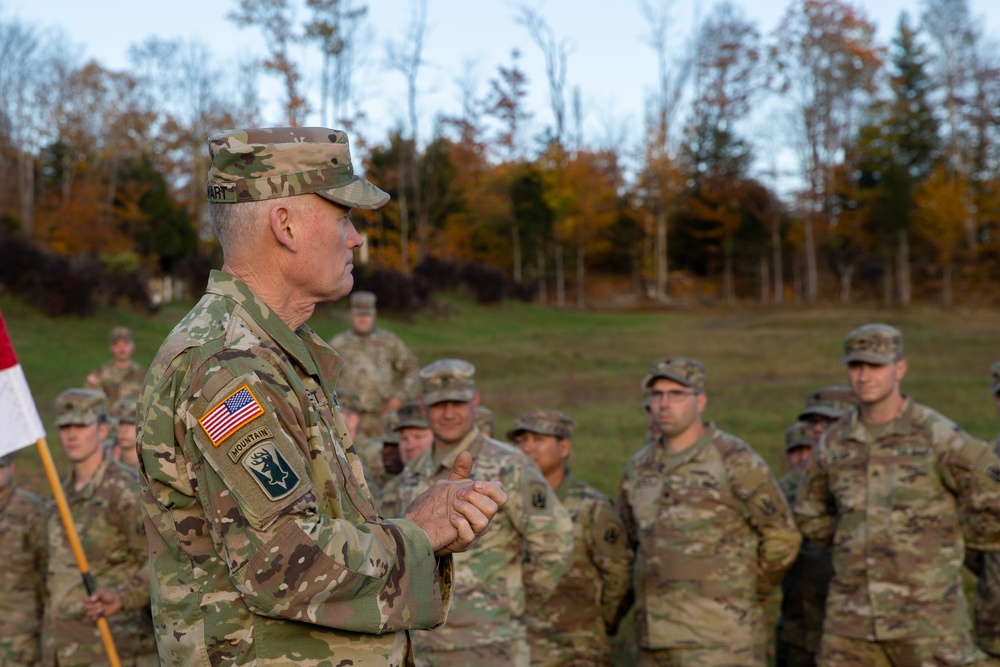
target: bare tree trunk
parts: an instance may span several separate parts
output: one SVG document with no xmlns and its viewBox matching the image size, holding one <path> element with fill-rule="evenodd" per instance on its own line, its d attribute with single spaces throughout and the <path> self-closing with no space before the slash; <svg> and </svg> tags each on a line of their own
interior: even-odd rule
<svg viewBox="0 0 1000 667">
<path fill-rule="evenodd" d="M 904 230 L 900 230 L 899 234 L 898 257 L 897 255 L 896 267 L 898 275 L 897 280 L 899 292 L 899 301 L 901 305 L 908 306 L 911 302 L 911 281 L 910 262 L 908 238 L 908 231 Z"/>
<path fill-rule="evenodd" d="M 883 258 L 883 305 L 892 307 L 893 303 L 893 296 L 895 292 L 893 281 L 894 272 L 892 262 L 890 258 Z"/>
<path fill-rule="evenodd" d="M 783 275 L 783 263 L 781 242 L 780 223 L 776 215 L 774 214 L 771 227 L 771 240 L 773 260 L 774 300 L 774 305 L 782 305 L 784 296 Z"/>
<path fill-rule="evenodd" d="M 409 258 L 409 240 L 410 228 L 408 206 L 406 192 L 408 160 L 406 156 L 405 142 L 401 142 L 402 151 L 399 158 L 398 174 L 398 201 L 400 228 L 401 272 L 405 275 L 409 275 L 410 271 Z"/>
<path fill-rule="evenodd" d="M 735 291 L 733 281 L 733 263 L 731 245 L 730 239 L 723 239 L 724 250 L 723 265 L 723 290 L 724 300 L 727 305 L 733 305 L 735 301 Z"/>
<path fill-rule="evenodd" d="M 845 266 L 840 275 L 840 284 L 839 295 L 841 303 L 850 303 L 852 290 L 852 280 L 855 269 L 855 267 L 852 263 L 851 265 Z"/>
<path fill-rule="evenodd" d="M 949 308 L 953 305 L 952 280 L 953 269 L 951 265 L 947 265 L 943 270 L 942 295 L 942 305 Z"/>
<path fill-rule="evenodd" d="M 544 306 L 548 306 L 545 253 L 543 241 L 540 240 L 536 247 L 536 262 L 538 277 L 538 299 L 540 304 Z"/>
<path fill-rule="evenodd" d="M 758 268 L 759 282 L 759 289 L 760 293 L 759 300 L 762 305 L 767 305 L 770 300 L 769 288 L 770 284 L 769 268 L 766 249 L 762 248 L 759 254 Z"/>
<path fill-rule="evenodd" d="M 515 219 L 512 226 L 512 243 L 513 265 L 513 278 L 516 283 L 522 282 L 522 266 L 521 245 L 520 232 L 518 224 Z"/>
<path fill-rule="evenodd" d="M 668 262 L 668 221 L 666 213 L 662 208 L 657 211 L 656 218 L 655 259 L 656 263 L 656 299 L 661 302 L 666 302 L 668 297 L 668 273 L 669 269 Z"/>
<path fill-rule="evenodd" d="M 793 299 L 794 305 L 801 305 L 803 300 L 802 262 L 799 253 L 795 252 L 792 256 Z"/>
<path fill-rule="evenodd" d="M 582 239 L 578 244 L 576 262 L 576 304 L 578 309 L 582 311 L 586 307 L 585 284 L 585 245 Z"/>
<path fill-rule="evenodd" d="M 19 203 L 22 233 L 30 239 L 34 234 L 34 164 L 30 155 L 25 150 L 18 150 L 18 175 Z"/>
<path fill-rule="evenodd" d="M 556 285 L 556 303 L 558 309 L 565 309 L 565 278 L 563 262 L 563 251 L 561 242 L 557 236 L 554 240 L 554 257 L 556 276 L 555 275 Z"/>
<path fill-rule="evenodd" d="M 806 215 L 804 222 L 805 268 L 806 274 L 805 279 L 804 292 L 805 302 L 810 305 L 815 304 L 818 297 L 818 282 L 816 252 L 813 228 L 812 215 Z"/>
</svg>

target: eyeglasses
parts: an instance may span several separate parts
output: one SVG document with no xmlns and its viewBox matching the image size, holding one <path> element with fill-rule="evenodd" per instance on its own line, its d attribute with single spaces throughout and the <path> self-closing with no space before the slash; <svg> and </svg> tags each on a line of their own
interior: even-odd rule
<svg viewBox="0 0 1000 667">
<path fill-rule="evenodd" d="M 678 403 L 687 398 L 698 394 L 699 392 L 694 391 L 672 390 L 666 391 L 655 391 L 651 392 L 651 400 L 655 402 L 663 402 L 665 398 L 667 403 Z"/>
</svg>

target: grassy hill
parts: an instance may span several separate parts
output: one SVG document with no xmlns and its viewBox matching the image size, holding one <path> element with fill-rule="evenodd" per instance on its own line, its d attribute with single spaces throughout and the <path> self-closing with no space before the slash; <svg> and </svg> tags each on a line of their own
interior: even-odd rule
<svg viewBox="0 0 1000 667">
<path fill-rule="evenodd" d="M 434 313 L 403 321 L 380 316 L 378 324 L 395 331 L 410 345 L 422 364 L 444 357 L 460 357 L 475 363 L 483 404 L 497 412 L 497 432 L 502 436 L 517 413 L 536 407 L 555 407 L 568 413 L 578 422 L 572 466 L 579 476 L 610 494 L 627 459 L 642 443 L 645 426 L 639 383 L 653 359 L 678 354 L 700 358 L 707 366 L 708 418 L 757 448 L 779 476 L 783 471 L 783 429 L 793 421 L 809 388 L 846 381 L 838 361 L 844 334 L 865 322 L 884 321 L 901 327 L 911 368 L 903 386 L 910 395 L 951 417 L 977 436 L 990 439 L 1000 430 L 1000 419 L 989 395 L 988 366 L 1000 357 L 1000 311 L 978 311 L 754 308 L 673 310 L 654 312 L 561 312 L 521 303 L 485 307 L 447 296 Z M 172 305 L 151 318 L 108 309 L 87 318 L 47 318 L 21 302 L 0 294 L 0 304 L 15 347 L 49 433 L 49 441 L 61 471 L 66 469 L 52 424 L 54 397 L 63 389 L 80 384 L 89 371 L 108 357 L 107 336 L 113 326 L 124 323 L 135 331 L 138 361 L 148 364 L 164 337 L 188 309 L 187 305 Z M 326 339 L 349 325 L 345 308 L 341 305 L 321 309 L 310 323 Z M 35 456 L 27 449 L 20 458 L 19 477 L 25 486 L 45 493 L 44 482 Z"/>
</svg>

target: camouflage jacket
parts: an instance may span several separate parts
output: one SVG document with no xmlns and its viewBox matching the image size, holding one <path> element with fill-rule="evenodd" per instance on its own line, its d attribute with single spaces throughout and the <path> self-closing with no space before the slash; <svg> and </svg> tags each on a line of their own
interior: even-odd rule
<svg viewBox="0 0 1000 667">
<path fill-rule="evenodd" d="M 358 395 L 361 413 L 380 413 L 386 402 L 395 396 L 402 403 L 416 396 L 419 384 L 417 359 L 398 336 L 389 331 L 375 327 L 369 335 L 361 336 L 351 330 L 338 334 L 329 341 L 330 346 L 346 361 L 337 386 L 353 391 Z"/>
<path fill-rule="evenodd" d="M 46 526 L 50 503 L 32 493 L 12 485 L 0 492 L 0 562 L 4 563 L 0 571 L 0 665 L 25 666 L 37 665 L 40 658 L 40 639 L 44 604 L 45 576 L 47 564 Z"/>
<path fill-rule="evenodd" d="M 675 455 L 667 452 L 660 437 L 637 452 L 628 463 L 619 488 L 619 508 L 636 555 L 632 579 L 636 601 L 636 626 L 640 646 L 645 649 L 749 647 L 764 644 L 763 602 L 796 558 L 801 538 L 784 497 L 764 460 L 744 442 L 708 424 L 698 442 Z"/>
<path fill-rule="evenodd" d="M 985 443 L 973 438 L 941 414 L 907 399 L 901 411 L 878 440 L 872 438 L 855 409 L 831 427 L 817 449 L 813 467 L 799 492 L 794 511 L 804 535 L 832 549 L 835 574 L 829 587 L 824 632 L 872 641 L 896 641 L 969 631 L 969 615 L 961 577 L 966 542 L 974 548 L 992 550 L 1000 549 L 1000 461 Z"/>
<path fill-rule="evenodd" d="M 205 296 L 169 335 L 155 359 L 138 407 L 143 501 L 154 578 L 153 613 L 161 664 L 166 665 L 388 665 L 406 664 L 410 643 L 406 628 L 435 626 L 445 619 L 451 588 L 451 557 L 435 558 L 425 532 L 410 520 L 383 521 L 370 492 L 332 390 L 343 362 L 306 324 L 293 331 L 239 279 L 213 270 Z"/>
<path fill-rule="evenodd" d="M 1000 657 L 1000 553 L 993 552 L 980 554 L 979 579 L 975 593 L 974 617 L 976 641 L 980 648 L 995 657 Z M 1000 436 L 992 444 L 993 451 L 1000 456 Z"/>
<path fill-rule="evenodd" d="M 467 552 L 455 555 L 455 585 L 454 602 L 446 625 L 434 631 L 415 633 L 416 650 L 445 651 L 527 639 L 524 615 L 526 598 L 546 599 L 553 591 L 566 570 L 573 546 L 571 519 L 533 462 L 513 446 L 485 437 L 475 427 L 466 438 L 448 451 L 438 465 L 434 464 L 433 446 L 408 463 L 400 475 L 397 512 L 408 505 L 435 480 L 446 479 L 455 459 L 461 451 L 469 451 L 475 459 L 471 479 L 501 481 L 509 501 L 495 516 L 486 534 Z"/>
<path fill-rule="evenodd" d="M 147 369 L 133 360 L 127 369 L 121 369 L 114 364 L 114 360 L 109 360 L 92 371 L 91 375 L 96 376 L 97 382 L 92 382 L 90 376 L 85 380 L 84 385 L 86 389 L 97 389 L 103 391 L 107 397 L 107 404 L 110 405 L 120 397 L 137 397 L 142 389 Z"/>
<path fill-rule="evenodd" d="M 594 488 L 568 473 L 555 493 L 569 513 L 574 525 L 574 548 L 569 567 L 551 597 L 545 602 L 530 596 L 527 601 L 527 620 L 533 666 L 551 666 L 571 664 L 611 664 L 610 646 L 607 634 L 615 632 L 626 609 L 623 605 L 630 583 L 632 556 L 622 522 L 610 500 Z"/>
<path fill-rule="evenodd" d="M 135 471 L 106 456 L 89 482 L 81 491 L 75 491 L 72 473 L 61 482 L 96 588 L 115 589 L 121 597 L 123 608 L 107 619 L 123 665 L 134 657 L 155 654 L 150 611 L 150 578 L 148 564 L 148 547 L 140 510 L 139 486 Z M 97 625 L 85 619 L 83 606 L 86 590 L 59 513 L 53 511 L 49 516 L 47 528 L 49 554 L 46 582 L 47 593 L 43 629 L 43 665 L 91 667 L 108 663 Z"/>
<path fill-rule="evenodd" d="M 792 567 L 782 580 L 781 627 L 779 639 L 787 644 L 799 647 L 811 653 L 818 651 L 823 628 L 828 587 L 833 574 L 832 558 L 829 551 L 808 539 L 803 539 L 799 553 Z M 798 488 L 807 476 L 803 471 L 796 469 L 786 474 L 779 483 L 790 506 L 794 507 Z"/>
</svg>

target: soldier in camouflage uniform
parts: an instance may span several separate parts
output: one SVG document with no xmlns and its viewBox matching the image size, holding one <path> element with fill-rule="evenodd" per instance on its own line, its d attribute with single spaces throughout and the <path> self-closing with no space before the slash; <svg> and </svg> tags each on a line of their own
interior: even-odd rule
<svg viewBox="0 0 1000 667">
<path fill-rule="evenodd" d="M 704 365 L 693 359 L 674 357 L 655 362 L 640 386 L 647 392 L 660 435 L 631 457 L 619 486 L 618 506 L 636 555 L 632 581 L 636 602 L 636 621 L 640 665 L 763 667 L 766 655 L 763 605 L 794 560 L 801 540 L 788 506 L 772 474 L 760 456 L 744 442 L 700 419 L 707 404 Z"/>
<path fill-rule="evenodd" d="M 120 397 L 137 397 L 143 385 L 147 369 L 133 360 L 135 346 L 131 329 L 118 325 L 111 330 L 109 348 L 113 357 L 95 369 L 85 379 L 84 387 L 88 389 L 97 389 L 104 392 L 110 405 Z"/>
<path fill-rule="evenodd" d="M 403 506 L 435 480 L 446 477 L 457 456 L 467 451 L 475 457 L 477 468 L 474 474 L 501 480 L 510 499 L 485 536 L 475 547 L 455 558 L 455 590 L 453 607 L 446 625 L 434 631 L 415 633 L 417 665 L 430 666 L 504 665 L 526 667 L 531 663 L 524 617 L 526 599 L 544 600 L 552 593 L 567 567 L 572 550 L 572 520 L 531 460 L 516 448 L 484 436 L 474 424 L 474 415 L 480 399 L 474 383 L 474 366 L 464 360 L 440 359 L 419 371 L 422 384 L 421 400 L 435 442 L 406 466 L 401 474 L 399 495 Z"/>
<path fill-rule="evenodd" d="M 33 667 L 39 664 L 41 655 L 40 646 L 45 584 L 44 579 L 47 566 L 47 546 L 45 534 L 50 505 L 46 500 L 16 485 L 14 455 L 8 454 L 0 458 L 0 562 L 4 563 L 0 571 L 0 665 L 12 667 Z"/>
<path fill-rule="evenodd" d="M 395 454 L 398 458 L 398 471 L 388 478 L 382 489 L 381 501 L 383 510 L 388 514 L 399 511 L 399 491 L 401 478 L 400 474 L 404 466 L 430 447 L 433 440 L 433 434 L 429 428 L 419 401 L 408 401 L 397 411 L 393 431 L 396 442 Z M 389 469 L 385 461 L 384 466 Z"/>
<path fill-rule="evenodd" d="M 227 131 L 210 138 L 209 211 L 225 257 L 222 270 L 212 272 L 206 295 L 173 330 L 156 356 L 139 403 L 140 473 L 153 579 L 153 616 L 162 665 L 216 665 L 395 666 L 412 664 L 408 627 L 432 627 L 444 621 L 452 593 L 452 552 L 469 548 L 505 499 L 498 483 L 462 480 L 473 464 L 468 454 L 456 461 L 454 475 L 414 500 L 401 520 L 381 518 L 339 409 L 334 389 L 344 361 L 305 324 L 317 303 L 345 297 L 353 284 L 351 255 L 364 242 L 350 221 L 350 207 L 378 208 L 389 196 L 353 173 L 346 133 L 323 128 L 273 128 Z"/>
<path fill-rule="evenodd" d="M 885 324 L 869 324 L 852 331 L 845 340 L 843 363 L 858 403 L 845 417 L 831 426 L 816 451 L 814 464 L 797 494 L 795 515 L 805 536 L 832 550 L 835 573 L 830 584 L 818 663 L 835 667 L 846 665 L 993 665 L 973 642 L 961 575 L 965 546 L 992 551 L 1000 549 L 1000 459 L 986 444 L 970 436 L 945 417 L 902 394 L 899 386 L 907 370 L 900 330 Z"/>
<path fill-rule="evenodd" d="M 112 452 L 112 457 L 133 469 L 138 471 L 138 455 L 136 447 L 136 419 L 137 397 L 122 397 L 110 404 L 108 411 L 108 416 L 116 429 L 116 435 Z"/>
<path fill-rule="evenodd" d="M 338 387 L 356 392 L 359 397 L 360 430 L 366 436 L 375 438 L 383 432 L 385 416 L 396 411 L 403 402 L 416 397 L 418 364 L 416 358 L 399 337 L 390 331 L 375 326 L 376 314 L 376 295 L 370 292 L 360 291 L 352 294 L 350 300 L 350 314 L 353 329 L 336 334 L 328 343 L 346 362 Z"/>
<path fill-rule="evenodd" d="M 495 413 L 489 408 L 481 405 L 477 408 L 474 420 L 477 427 L 486 437 L 493 438 L 495 433 Z"/>
<path fill-rule="evenodd" d="M 546 601 L 527 598 L 527 617 L 532 667 L 585 667 L 611 664 L 609 636 L 614 634 L 626 609 L 624 602 L 628 591 L 633 553 L 628 546 L 622 521 L 612 503 L 606 496 L 573 475 L 566 464 L 572 449 L 573 419 L 558 411 L 540 409 L 523 414 L 516 419 L 506 436 L 534 461 L 569 513 L 574 525 L 574 549 L 569 568 L 551 597 Z"/>
<path fill-rule="evenodd" d="M 976 570 L 979 577 L 975 598 L 975 630 L 978 646 L 993 657 L 1000 657 L 1000 553 L 986 553 L 978 554 L 973 551 L 973 557 L 976 562 Z M 1000 361 L 990 367 L 991 394 L 1000 413 Z M 992 443 L 993 451 L 1000 456 L 1000 435 Z"/>
<path fill-rule="evenodd" d="M 136 472 L 106 456 L 102 443 L 108 431 L 105 421 L 105 397 L 99 390 L 71 389 L 60 394 L 56 401 L 60 443 L 72 466 L 72 472 L 61 482 L 97 591 L 88 596 L 59 514 L 51 512 L 47 525 L 48 549 L 46 584 L 47 592 L 43 627 L 43 665 L 90 667 L 108 663 L 96 621 L 99 614 L 106 617 L 123 665 L 153 666 L 157 664 L 150 612 L 150 587 L 147 542 L 142 521 Z"/>
<path fill-rule="evenodd" d="M 833 573 L 832 560 L 829 551 L 808 539 L 804 539 L 797 559 L 782 581 L 782 605 L 776 631 L 776 667 L 812 667 L 815 663 L 823 626 L 828 585 Z M 797 490 L 813 460 L 813 452 L 828 427 L 853 407 L 855 401 L 851 388 L 842 386 L 826 386 L 807 393 L 805 406 L 798 416 L 799 421 L 786 431 L 786 456 L 791 470 L 778 481 L 790 506 L 794 506 Z"/>
<path fill-rule="evenodd" d="M 382 457 L 382 450 L 383 444 L 380 438 L 371 438 L 360 432 L 361 416 L 358 395 L 350 390 L 337 391 L 338 404 L 348 433 L 351 437 L 355 449 L 362 463 L 365 477 L 374 496 L 379 498 L 383 484 L 388 480 L 383 464 Z"/>
</svg>

